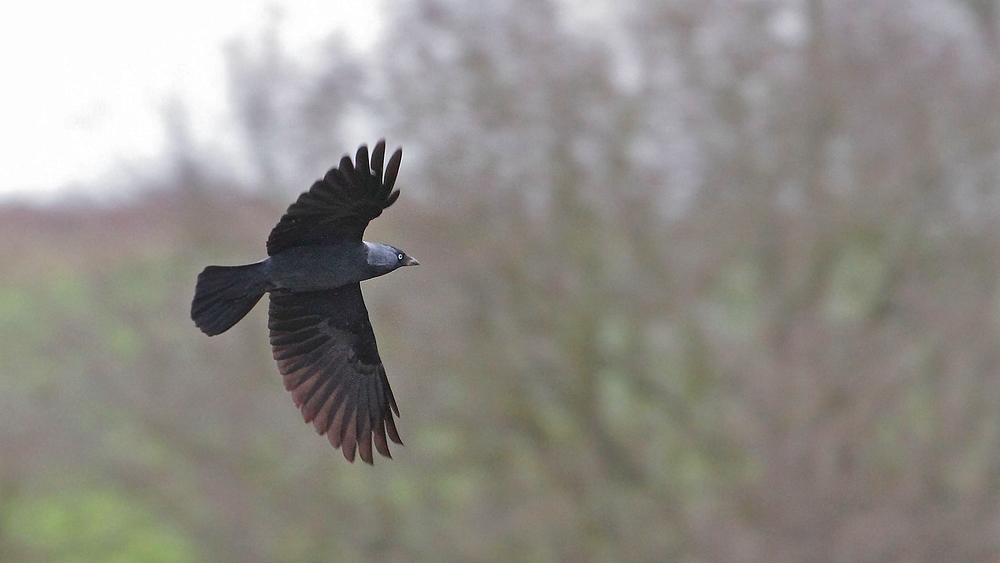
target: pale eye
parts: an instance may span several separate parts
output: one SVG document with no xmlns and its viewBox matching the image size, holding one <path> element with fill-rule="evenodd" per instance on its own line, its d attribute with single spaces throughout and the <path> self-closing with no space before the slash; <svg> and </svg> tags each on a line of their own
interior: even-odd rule
<svg viewBox="0 0 1000 563">
<path fill-rule="evenodd" d="M 396 255 L 399 261 L 403 260 L 404 256 L 402 253 L 400 253 Z"/>
</svg>

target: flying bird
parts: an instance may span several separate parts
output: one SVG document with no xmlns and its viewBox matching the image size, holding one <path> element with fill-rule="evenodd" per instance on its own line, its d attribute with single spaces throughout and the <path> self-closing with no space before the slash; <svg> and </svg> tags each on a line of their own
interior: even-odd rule
<svg viewBox="0 0 1000 563">
<path fill-rule="evenodd" d="M 369 156 L 367 145 L 359 147 L 354 163 L 347 155 L 289 207 L 267 239 L 267 259 L 242 266 L 207 266 L 198 277 L 190 315 L 199 329 L 209 336 L 221 334 L 241 320 L 267 292 L 270 297 L 268 326 L 272 351 L 285 385 L 304 418 L 352 463 L 357 450 L 362 460 L 373 465 L 372 442 L 381 455 L 391 459 L 387 438 L 402 445 L 393 417 L 399 414 L 377 346 L 359 282 L 389 273 L 400 267 L 418 265 L 418 261 L 396 247 L 362 240 L 367 224 L 395 202 L 401 192 L 393 190 L 403 151 L 397 148 L 383 170 L 385 142 L 380 139 Z"/>
</svg>

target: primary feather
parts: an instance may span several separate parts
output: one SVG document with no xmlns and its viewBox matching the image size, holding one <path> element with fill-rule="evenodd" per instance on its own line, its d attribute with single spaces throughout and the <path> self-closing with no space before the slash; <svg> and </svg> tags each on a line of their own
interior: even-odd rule
<svg viewBox="0 0 1000 563">
<path fill-rule="evenodd" d="M 324 244 L 342 240 L 361 241 L 365 229 L 370 221 L 380 215 L 383 210 L 393 204 L 399 196 L 399 191 L 392 191 L 401 161 L 402 149 L 397 149 L 390 159 L 383 174 L 383 161 L 385 150 L 385 141 L 381 140 L 375 145 L 370 163 L 367 146 L 362 145 L 358 150 L 354 164 L 346 154 L 341 160 L 338 168 L 330 169 L 323 179 L 317 181 L 290 206 L 285 214 L 271 232 L 267 242 L 268 255 L 273 255 L 293 246 Z"/>
<path fill-rule="evenodd" d="M 290 391 L 306 422 L 312 422 L 318 434 L 326 434 L 333 447 L 341 447 L 346 459 L 353 461 L 356 445 L 363 462 L 372 463 L 372 437 L 378 453 L 391 458 L 386 439 L 386 433 L 393 442 L 402 444 L 394 424 L 393 415 L 399 414 L 379 353 L 358 283 L 332 290 L 298 293 L 272 292 L 269 310 L 269 325 L 273 355 L 283 376 L 285 388 Z"/>
</svg>

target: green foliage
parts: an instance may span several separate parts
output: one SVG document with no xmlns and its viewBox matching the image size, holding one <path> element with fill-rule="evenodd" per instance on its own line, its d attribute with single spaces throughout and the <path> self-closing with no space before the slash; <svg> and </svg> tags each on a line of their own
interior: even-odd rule
<svg viewBox="0 0 1000 563">
<path fill-rule="evenodd" d="M 840 326 L 856 324 L 870 318 L 884 301 L 889 277 L 889 267 L 882 254 L 880 241 L 859 237 L 854 237 L 846 241 L 834 259 L 832 265 L 823 309 L 826 316 L 832 324 Z"/>
<path fill-rule="evenodd" d="M 735 262 L 723 271 L 714 288 L 714 297 L 717 320 L 713 327 L 721 333 L 730 335 L 735 339 L 749 339 L 761 329 L 761 310 L 764 295 L 763 275 L 759 261 L 748 258 L 744 258 Z"/>
<path fill-rule="evenodd" d="M 141 504 L 108 490 L 86 490 L 33 499 L 20 499 L 5 506 L 2 515 L 3 528 L 8 540 L 30 560 L 58 563 L 116 562 L 125 563 L 183 563 L 199 561 L 193 545 L 181 534 L 164 523 Z"/>
</svg>

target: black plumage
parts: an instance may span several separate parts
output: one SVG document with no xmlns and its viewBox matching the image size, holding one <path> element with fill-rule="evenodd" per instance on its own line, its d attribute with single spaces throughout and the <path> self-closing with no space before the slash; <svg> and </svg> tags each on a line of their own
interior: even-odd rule
<svg viewBox="0 0 1000 563">
<path fill-rule="evenodd" d="M 400 416 L 378 350 L 359 282 L 418 262 L 395 247 L 361 240 L 366 226 L 397 200 L 400 191 L 392 191 L 401 161 L 401 149 L 395 150 L 383 172 L 384 140 L 374 146 L 370 162 L 367 146 L 360 146 L 354 162 L 347 156 L 293 203 L 270 234 L 267 243 L 268 259 L 242 266 L 209 266 L 199 275 L 191 315 L 197 326 L 210 336 L 224 332 L 246 315 L 266 292 L 270 294 L 269 327 L 273 355 L 288 391 L 306 419 L 352 462 L 357 451 L 364 462 L 373 463 L 372 446 L 383 456 L 391 458 L 386 438 L 402 445 L 392 416 Z"/>
<path fill-rule="evenodd" d="M 267 255 L 273 255 L 291 247 L 349 240 L 361 241 L 365 229 L 371 220 L 378 217 L 384 209 L 392 205 L 399 196 L 399 191 L 392 191 L 401 161 L 402 152 L 399 148 L 390 158 L 383 177 L 383 164 L 385 145 L 384 140 L 378 142 L 372 152 L 370 164 L 367 146 L 361 146 L 357 152 L 355 165 L 346 154 L 342 158 L 338 167 L 329 170 L 323 179 L 317 181 L 290 206 L 285 214 L 271 232 L 267 241 Z"/>
</svg>

